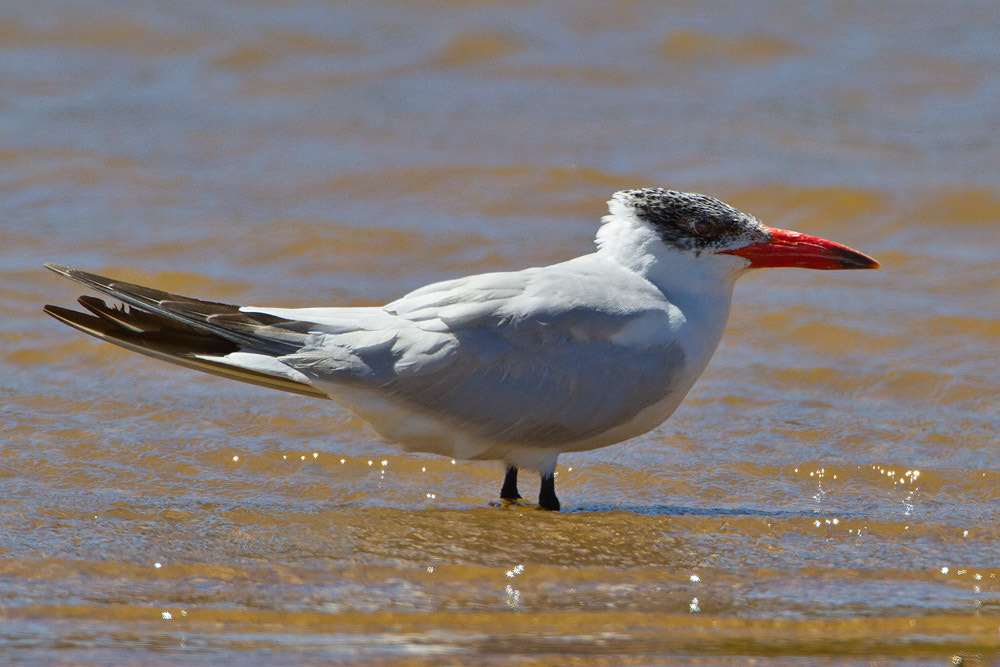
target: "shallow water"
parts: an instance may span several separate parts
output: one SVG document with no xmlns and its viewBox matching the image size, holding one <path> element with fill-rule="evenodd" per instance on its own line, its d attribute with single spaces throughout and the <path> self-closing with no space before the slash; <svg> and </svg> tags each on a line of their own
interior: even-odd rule
<svg viewBox="0 0 1000 667">
<path fill-rule="evenodd" d="M 217 3 L 139 8 L 130 3 L 8 3 L 0 6 L 0 347 L 0 655 L 35 661 L 220 661 L 588 664 L 613 663 L 945 664 L 956 654 L 972 665 L 1000 660 L 1000 466 L 998 460 L 1000 350 L 999 13 L 992 3 L 771 3 L 758 12 L 694 3 L 530 1 L 505 4 L 443 1 L 422 3 Z M 198 375 L 91 341 L 41 314 L 43 303 L 71 304 L 78 287 L 39 268 L 49 260 L 217 301 L 291 305 L 380 303 L 434 279 L 552 262 L 586 252 L 611 191 L 643 184 L 713 193 L 770 224 L 834 238 L 878 257 L 882 272 L 765 271 L 742 280 L 722 347 L 686 402 L 665 426 L 621 446 L 561 457 L 558 482 L 563 514 L 490 508 L 502 477 L 497 466 L 409 454 L 379 442 L 359 420 L 334 405 Z"/>
</svg>

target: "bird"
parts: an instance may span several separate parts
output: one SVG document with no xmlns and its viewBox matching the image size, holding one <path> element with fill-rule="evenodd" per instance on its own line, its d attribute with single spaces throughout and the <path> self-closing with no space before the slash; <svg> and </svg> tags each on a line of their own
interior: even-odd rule
<svg viewBox="0 0 1000 667">
<path fill-rule="evenodd" d="M 88 294 L 78 298 L 82 311 L 47 304 L 45 313 L 91 336 L 155 358 L 211 374 L 311 397 L 330 399 L 360 416 L 384 439 L 409 451 L 434 453 L 457 459 L 500 461 L 505 468 L 500 504 L 528 505 L 518 491 L 518 470 L 533 470 L 541 476 L 537 508 L 556 511 L 562 506 L 555 492 L 555 466 L 561 453 L 586 451 L 619 443 L 654 429 L 670 417 L 707 366 L 724 332 L 736 279 L 757 268 L 794 267 L 824 270 L 881 268 L 877 260 L 847 246 L 818 237 L 764 225 L 754 217 L 708 195 L 657 188 L 639 188 L 614 192 L 596 235 L 596 251 L 552 265 L 467 276 L 423 286 L 381 307 L 279 307 L 239 306 L 183 296 L 53 264 L 45 267 L 115 300 L 112 305 Z"/>
</svg>

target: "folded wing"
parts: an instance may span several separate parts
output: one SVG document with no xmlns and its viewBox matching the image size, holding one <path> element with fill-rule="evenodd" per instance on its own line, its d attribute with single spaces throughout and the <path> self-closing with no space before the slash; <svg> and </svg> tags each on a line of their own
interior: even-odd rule
<svg viewBox="0 0 1000 667">
<path fill-rule="evenodd" d="M 125 303 L 115 308 L 87 295 L 78 300 L 87 313 L 47 305 L 46 313 L 90 335 L 147 355 L 201 371 L 295 393 L 337 399 L 357 409 L 357 397 L 367 395 L 428 418 L 478 441 L 548 447 L 589 438 L 629 420 L 674 389 L 685 363 L 674 330 L 683 319 L 660 292 L 634 274 L 583 257 L 557 266 L 475 276 L 425 287 L 381 308 L 314 308 L 294 309 L 243 307 L 194 299 L 63 267 L 46 265 L 52 270 Z M 382 434 L 394 439 L 407 436 L 405 425 L 380 423 L 380 414 L 363 414 Z"/>
<path fill-rule="evenodd" d="M 281 390 L 319 398 L 328 398 L 326 393 L 312 386 L 306 377 L 272 358 L 275 351 L 292 351 L 301 347 L 306 338 L 301 332 L 302 322 L 289 321 L 286 328 L 280 318 L 244 316 L 236 306 L 198 300 L 47 263 L 47 268 L 115 298 L 129 305 L 109 306 L 101 299 L 83 295 L 77 300 L 87 313 L 48 304 L 44 309 L 47 314 L 87 334 L 142 354 L 207 373 Z M 297 345 L 292 343 L 293 337 L 301 342 Z"/>
<path fill-rule="evenodd" d="M 683 349 L 673 343 L 678 314 L 655 288 L 637 284 L 625 291 L 615 280 L 641 280 L 632 274 L 600 272 L 583 265 L 575 272 L 564 264 L 557 273 L 542 269 L 484 275 L 428 286 L 384 307 L 385 314 L 394 317 L 394 326 L 376 346 L 345 348 L 341 334 L 319 335 L 300 351 L 280 359 L 335 395 L 340 385 L 396 401 L 484 442 L 548 447 L 587 439 L 628 421 L 673 390 L 684 365 Z M 633 295 L 623 304 L 621 294 Z M 381 431 L 377 419 L 367 417 Z M 406 436 L 397 429 L 396 440 Z"/>
</svg>

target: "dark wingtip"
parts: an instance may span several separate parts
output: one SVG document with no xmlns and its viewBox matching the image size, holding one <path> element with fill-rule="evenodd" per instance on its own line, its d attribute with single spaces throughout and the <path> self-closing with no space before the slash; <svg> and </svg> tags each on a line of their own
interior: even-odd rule
<svg viewBox="0 0 1000 667">
<path fill-rule="evenodd" d="M 42 310 L 48 315 L 62 322 L 75 326 L 72 321 L 74 315 L 78 316 L 81 315 L 79 312 L 66 308 L 49 304 L 44 306 Z"/>
<path fill-rule="evenodd" d="M 68 267 L 49 262 L 44 264 L 44 268 L 54 272 L 68 277 L 72 272 L 74 270 Z"/>
</svg>

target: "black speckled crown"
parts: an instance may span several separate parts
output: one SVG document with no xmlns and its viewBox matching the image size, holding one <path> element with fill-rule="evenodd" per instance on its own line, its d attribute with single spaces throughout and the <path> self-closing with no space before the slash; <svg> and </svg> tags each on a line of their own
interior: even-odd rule
<svg viewBox="0 0 1000 667">
<path fill-rule="evenodd" d="M 666 244 L 682 249 L 700 251 L 706 249 L 728 247 L 763 240 L 767 237 L 766 229 L 752 217 L 714 198 L 702 194 L 681 192 L 659 188 L 643 188 L 617 192 L 613 197 L 632 211 L 637 218 L 653 226 Z"/>
</svg>

